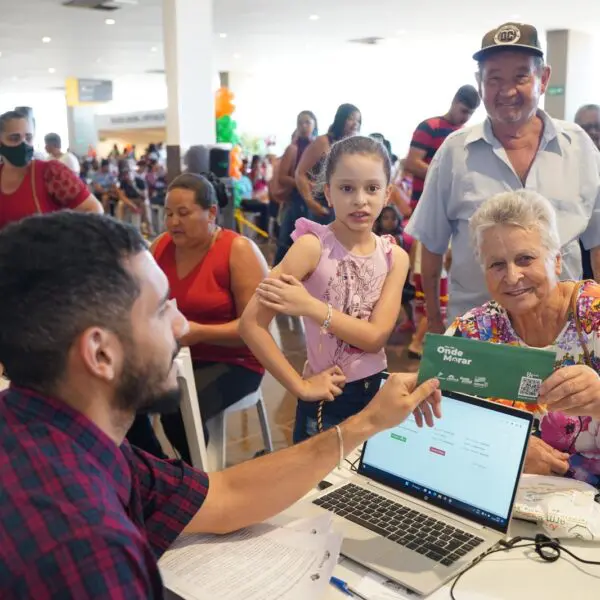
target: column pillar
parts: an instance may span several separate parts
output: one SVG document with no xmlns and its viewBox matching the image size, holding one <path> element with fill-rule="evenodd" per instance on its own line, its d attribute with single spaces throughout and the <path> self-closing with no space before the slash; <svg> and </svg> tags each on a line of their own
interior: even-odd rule
<svg viewBox="0 0 600 600">
<path fill-rule="evenodd" d="M 216 73 L 213 62 L 213 0 L 163 0 L 164 47 L 166 79 L 168 96 L 167 119 L 167 163 L 169 180 L 181 173 L 181 162 L 187 150 L 194 145 L 209 145 L 215 143 L 215 115 L 214 98 Z"/>
<path fill-rule="evenodd" d="M 69 133 L 68 146 L 63 140 L 63 151 L 68 149 L 72 152 L 79 156 L 86 156 L 91 145 L 96 150 L 99 141 L 95 118 L 95 107 L 83 105 L 81 106 L 67 106 L 68 135 Z"/>
<path fill-rule="evenodd" d="M 595 53 L 593 37 L 585 33 L 572 30 L 552 30 L 547 32 L 547 62 L 552 68 L 551 80 L 545 98 L 545 109 L 552 117 L 572 121 L 578 108 L 585 104 L 600 102 L 597 96 L 597 86 L 591 73 L 595 73 Z"/>
</svg>

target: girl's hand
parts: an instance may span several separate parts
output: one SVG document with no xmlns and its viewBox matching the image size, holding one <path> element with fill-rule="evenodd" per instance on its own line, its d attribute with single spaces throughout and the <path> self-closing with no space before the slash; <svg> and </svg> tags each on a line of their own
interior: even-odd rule
<svg viewBox="0 0 600 600">
<path fill-rule="evenodd" d="M 560 368 L 544 381 L 540 389 L 539 403 L 547 405 L 549 411 L 562 412 L 570 416 L 590 416 L 596 418 L 600 417 L 600 378 L 594 370 L 584 365 L 573 365 Z"/>
<path fill-rule="evenodd" d="M 299 317 L 308 316 L 315 310 L 316 304 L 321 305 L 323 304 L 317 300 L 304 288 L 303 284 L 294 277 L 286 274 L 281 274 L 280 279 L 267 278 L 258 286 L 257 291 L 259 302 L 263 305 L 279 313 Z M 323 308 L 323 321 L 326 317 L 327 311 Z"/>
<path fill-rule="evenodd" d="M 342 370 L 337 365 L 326 370 L 303 381 L 303 387 L 300 396 L 302 400 L 315 402 L 323 400 L 328 401 L 332 401 L 338 396 L 342 394 L 342 390 L 346 380 Z"/>
</svg>

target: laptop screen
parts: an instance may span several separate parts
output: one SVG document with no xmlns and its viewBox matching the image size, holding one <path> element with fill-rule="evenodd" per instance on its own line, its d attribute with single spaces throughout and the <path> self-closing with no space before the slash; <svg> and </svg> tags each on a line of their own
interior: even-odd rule
<svg viewBox="0 0 600 600">
<path fill-rule="evenodd" d="M 522 411 L 455 393 L 443 392 L 441 419 L 436 420 L 433 428 L 418 428 L 412 415 L 399 426 L 375 435 L 364 445 L 359 473 L 405 493 L 497 530 L 507 530 L 532 423 L 531 415 Z"/>
</svg>

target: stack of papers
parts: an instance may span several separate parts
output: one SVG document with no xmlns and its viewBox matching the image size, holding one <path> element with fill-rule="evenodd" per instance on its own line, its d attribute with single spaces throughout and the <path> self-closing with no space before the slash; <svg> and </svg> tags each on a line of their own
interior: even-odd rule
<svg viewBox="0 0 600 600">
<path fill-rule="evenodd" d="M 343 536 L 332 532 L 332 515 L 327 514 L 314 519 L 299 520 L 283 528 L 265 523 L 229 535 L 181 535 L 159 561 L 159 567 L 166 588 L 186 600 L 301 600 L 322 598 L 328 588 L 330 579 L 338 560 Z"/>
</svg>

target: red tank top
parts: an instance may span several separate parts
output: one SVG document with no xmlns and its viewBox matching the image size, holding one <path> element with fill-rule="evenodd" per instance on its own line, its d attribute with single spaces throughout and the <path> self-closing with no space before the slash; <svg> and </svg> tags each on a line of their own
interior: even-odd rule
<svg viewBox="0 0 600 600">
<path fill-rule="evenodd" d="M 0 228 L 12 222 L 18 221 L 28 216 L 41 213 L 48 213 L 68 208 L 73 209 L 80 205 L 90 194 L 85 185 L 66 165 L 54 160 L 49 161 L 33 160 L 29 166 L 23 180 L 17 190 L 10 194 L 5 194 L 0 190 Z M 0 177 L 2 167 L 0 164 Z"/>
<path fill-rule="evenodd" d="M 180 280 L 177 273 L 175 254 L 175 246 L 169 234 L 165 233 L 159 240 L 154 251 L 155 259 L 168 278 L 171 292 L 171 298 L 176 299 L 178 308 L 188 320 L 207 325 L 223 324 L 238 318 L 230 284 L 230 257 L 232 244 L 239 234 L 230 230 L 222 229 L 215 242 L 201 262 L 186 276 Z M 239 365 L 262 374 L 265 370 L 247 347 L 243 346 L 234 348 L 200 343 L 190 347 L 192 360 L 207 362 L 219 362 Z"/>
</svg>

